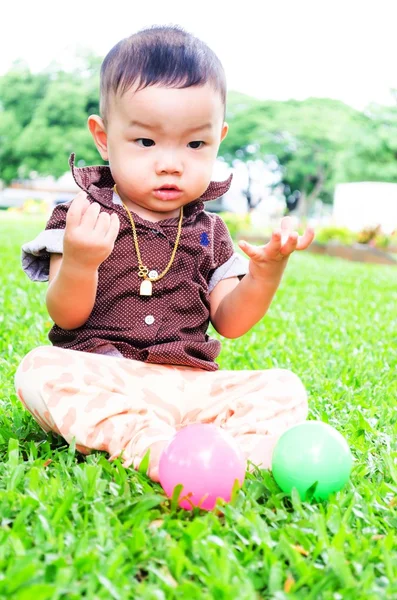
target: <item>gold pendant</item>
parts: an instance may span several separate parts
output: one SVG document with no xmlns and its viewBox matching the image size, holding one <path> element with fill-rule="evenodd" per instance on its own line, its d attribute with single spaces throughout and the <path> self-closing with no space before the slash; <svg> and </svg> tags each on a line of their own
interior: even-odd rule
<svg viewBox="0 0 397 600">
<path fill-rule="evenodd" d="M 151 296 L 152 294 L 152 282 L 148 279 L 144 279 L 141 284 L 140 287 L 140 295 L 143 296 Z"/>
<path fill-rule="evenodd" d="M 148 275 L 148 271 L 149 272 L 147 267 L 143 265 L 140 265 L 138 268 L 138 276 L 143 278 Z"/>
</svg>

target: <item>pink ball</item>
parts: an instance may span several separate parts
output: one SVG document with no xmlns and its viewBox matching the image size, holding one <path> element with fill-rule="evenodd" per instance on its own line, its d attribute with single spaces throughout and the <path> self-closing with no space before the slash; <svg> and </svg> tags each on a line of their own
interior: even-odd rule
<svg viewBox="0 0 397 600">
<path fill-rule="evenodd" d="M 194 424 L 185 427 L 178 431 L 164 450 L 160 458 L 159 467 L 159 476 L 160 482 L 168 497 L 172 497 L 174 488 L 181 483 L 183 487 L 180 496 L 179 506 L 186 509 L 192 509 L 192 505 L 208 510 L 214 509 L 218 496 L 229 502 L 236 478 L 242 486 L 245 476 L 246 462 L 240 449 L 231 435 L 219 427 L 209 424 Z M 189 499 L 181 500 L 189 494 Z"/>
</svg>

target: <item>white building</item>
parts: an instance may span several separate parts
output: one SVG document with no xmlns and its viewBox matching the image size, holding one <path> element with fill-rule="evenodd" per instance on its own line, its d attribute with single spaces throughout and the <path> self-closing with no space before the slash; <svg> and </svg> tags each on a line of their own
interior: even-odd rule
<svg viewBox="0 0 397 600">
<path fill-rule="evenodd" d="M 379 182 L 357 182 L 337 184 L 334 195 L 333 213 L 332 217 L 335 224 L 347 227 L 353 231 L 359 231 L 366 227 L 373 227 L 379 225 L 384 233 L 389 234 L 397 229 L 397 184 L 393 183 Z"/>
</svg>

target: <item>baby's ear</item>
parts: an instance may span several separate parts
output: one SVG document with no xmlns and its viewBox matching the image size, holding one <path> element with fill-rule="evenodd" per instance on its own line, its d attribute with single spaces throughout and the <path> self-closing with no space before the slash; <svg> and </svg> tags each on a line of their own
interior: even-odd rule
<svg viewBox="0 0 397 600">
<path fill-rule="evenodd" d="M 97 115 L 91 115 L 88 119 L 87 123 L 90 131 L 92 135 L 96 146 L 103 160 L 108 160 L 107 139 L 107 134 L 105 126 L 103 121 L 101 117 Z"/>
<path fill-rule="evenodd" d="M 229 127 L 227 122 L 224 122 L 221 133 L 221 141 L 223 141 L 228 133 Z"/>
</svg>

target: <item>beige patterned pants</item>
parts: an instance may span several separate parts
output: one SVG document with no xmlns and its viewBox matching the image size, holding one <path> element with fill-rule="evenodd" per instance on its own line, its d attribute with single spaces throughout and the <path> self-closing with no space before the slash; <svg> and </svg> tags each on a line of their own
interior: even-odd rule
<svg viewBox="0 0 397 600">
<path fill-rule="evenodd" d="M 236 438 L 248 460 L 263 468 L 270 468 L 272 450 L 278 438 L 287 428 L 306 419 L 308 411 L 306 391 L 299 378 L 288 370 L 274 369 L 259 371 L 231 371 L 221 370 L 213 372 L 188 367 L 150 364 L 128 359 L 64 349 L 52 345 L 35 348 L 24 357 L 15 374 L 15 389 L 20 400 L 46 433 L 51 430 L 60 435 L 69 443 L 75 438 L 77 451 L 87 454 L 92 450 L 107 451 L 111 460 L 121 455 L 125 467 L 133 465 L 136 469 L 150 447 L 149 477 L 158 482 L 158 464 L 161 451 L 177 430 L 191 423 L 213 423 L 223 428 Z"/>
</svg>

